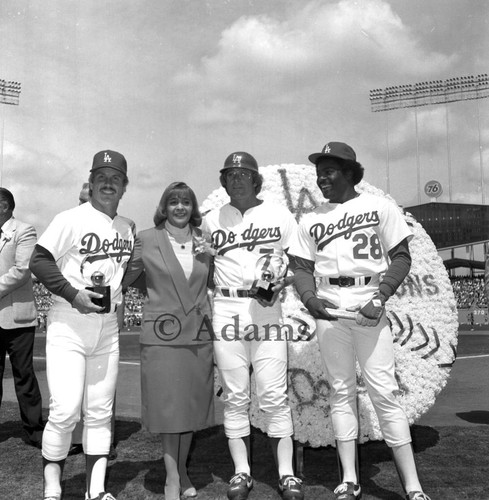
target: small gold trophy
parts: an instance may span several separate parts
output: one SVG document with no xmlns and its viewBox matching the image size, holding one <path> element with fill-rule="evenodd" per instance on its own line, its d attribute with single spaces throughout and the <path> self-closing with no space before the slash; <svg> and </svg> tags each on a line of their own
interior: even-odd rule
<svg viewBox="0 0 489 500">
<path fill-rule="evenodd" d="M 100 298 L 93 298 L 91 299 L 94 304 L 105 308 L 97 313 L 106 313 L 110 312 L 111 304 L 111 299 L 110 286 L 104 285 L 105 281 L 105 274 L 99 271 L 96 271 L 91 275 L 91 279 L 93 286 L 89 287 L 86 287 L 86 289 L 102 295 L 104 296 Z"/>
</svg>

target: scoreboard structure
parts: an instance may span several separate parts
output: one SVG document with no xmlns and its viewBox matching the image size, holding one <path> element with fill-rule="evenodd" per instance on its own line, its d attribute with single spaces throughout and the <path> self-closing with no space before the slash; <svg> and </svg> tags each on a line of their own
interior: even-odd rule
<svg viewBox="0 0 489 500">
<path fill-rule="evenodd" d="M 433 241 L 438 251 L 458 247 L 485 243 L 489 241 L 489 206 L 484 205 L 430 202 L 430 203 L 404 208 L 406 212 L 411 213 L 417 221 L 421 224 Z"/>
</svg>

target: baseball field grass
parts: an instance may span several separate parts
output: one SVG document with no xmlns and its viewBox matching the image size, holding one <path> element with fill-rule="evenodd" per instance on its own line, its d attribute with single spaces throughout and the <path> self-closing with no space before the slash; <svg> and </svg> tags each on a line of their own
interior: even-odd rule
<svg viewBox="0 0 489 500">
<path fill-rule="evenodd" d="M 437 428 L 415 425 L 412 430 L 416 458 L 424 488 L 433 500 L 489 499 L 489 481 L 486 474 L 489 469 L 489 427 L 485 424 L 467 427 L 451 426 Z M 164 499 L 165 476 L 161 448 L 158 437 L 143 431 L 137 419 L 118 418 L 116 422 L 116 442 L 117 458 L 109 463 L 107 482 L 107 489 L 119 500 L 149 500 Z M 24 443 L 17 404 L 11 402 L 2 403 L 0 414 L 0 499 L 32 500 L 42 498 L 42 462 L 40 450 Z M 222 426 L 196 433 L 189 464 L 190 475 L 198 491 L 198 500 L 226 500 L 226 482 L 233 473 Z M 371 442 L 360 446 L 361 480 L 364 493 L 363 499 L 401 500 L 403 496 L 397 473 L 389 450 L 383 442 Z M 338 476 L 335 449 L 329 448 L 304 448 L 305 500 L 332 500 Z M 249 500 L 271 500 L 280 498 L 276 488 L 277 478 L 270 448 L 266 436 L 255 430 L 252 437 L 252 458 L 255 487 L 249 496 Z M 83 454 L 67 458 L 64 474 L 64 500 L 84 499 L 85 463 Z"/>
</svg>

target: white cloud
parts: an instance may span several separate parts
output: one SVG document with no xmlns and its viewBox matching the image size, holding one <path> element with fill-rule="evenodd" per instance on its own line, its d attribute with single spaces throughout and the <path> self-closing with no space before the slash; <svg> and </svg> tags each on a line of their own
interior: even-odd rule
<svg viewBox="0 0 489 500">
<path fill-rule="evenodd" d="M 244 107 L 250 102 L 260 101 L 273 102 L 273 95 L 282 94 L 281 102 L 284 106 L 297 99 L 296 89 L 319 88 L 327 89 L 319 98 L 324 101 L 345 90 L 345 80 L 349 80 L 352 95 L 368 86 L 381 83 L 379 77 L 382 73 L 382 82 L 392 77 L 392 83 L 402 82 L 410 78 L 414 80 L 443 72 L 454 62 L 456 57 L 433 52 L 423 48 L 411 31 L 392 10 L 387 2 L 380 0 L 365 0 L 361 2 L 350 0 L 343 0 L 337 3 L 311 2 L 301 9 L 290 13 L 289 18 L 280 21 L 269 16 L 251 17 L 242 17 L 223 32 L 214 55 L 204 57 L 198 67 L 187 68 L 175 77 L 175 85 L 187 85 L 195 89 L 197 98 L 204 94 L 208 99 L 227 99 Z M 290 96 L 289 101 L 283 99 L 284 94 Z"/>
<path fill-rule="evenodd" d="M 369 178 L 383 187 L 386 156 L 384 122 L 389 118 L 391 159 L 398 172 L 412 178 L 395 180 L 402 203 L 412 179 L 415 146 L 412 110 L 401 110 L 391 113 L 370 113 L 369 89 L 436 79 L 486 71 L 484 60 L 488 40 L 483 21 L 486 2 L 471 0 L 360 0 L 311 0 L 209 1 L 181 0 L 177 2 L 145 1 L 118 0 L 77 2 L 4 0 L 1 23 L 4 41 L 1 77 L 22 81 L 21 106 L 6 111 L 4 181 L 30 195 L 18 207 L 30 208 L 42 227 L 57 212 L 76 201 L 80 185 L 86 178 L 93 153 L 108 146 L 124 152 L 130 165 L 130 186 L 122 204 L 129 208 L 123 212 L 147 220 L 167 183 L 177 176 L 191 183 L 202 196 L 218 185 L 218 168 L 229 151 L 244 148 L 255 154 L 261 164 L 305 162 L 309 152 L 320 149 L 327 140 L 345 140 L 355 148 Z M 427 108 L 418 113 L 423 138 L 419 148 L 424 162 L 443 163 L 444 136 L 442 107 L 432 115 Z M 477 146 L 472 121 L 460 119 L 449 122 L 454 142 L 463 146 L 452 147 L 454 178 L 459 165 L 477 164 Z M 456 114 L 464 115 L 469 108 L 464 104 Z"/>
<path fill-rule="evenodd" d="M 390 70 L 393 75 L 403 75 L 403 78 L 414 75 L 418 78 L 422 75 L 429 75 L 445 69 L 453 61 L 452 57 L 425 49 L 409 27 L 404 24 L 385 0 L 367 0 L 361 1 L 343 0 L 335 4 L 329 4 L 321 8 L 321 3 L 311 4 L 305 11 L 307 18 L 311 20 L 311 39 L 321 55 L 317 62 L 326 61 L 321 67 L 342 61 L 341 70 L 350 73 L 361 74 L 363 78 L 374 78 L 380 69 L 383 75 Z"/>
</svg>

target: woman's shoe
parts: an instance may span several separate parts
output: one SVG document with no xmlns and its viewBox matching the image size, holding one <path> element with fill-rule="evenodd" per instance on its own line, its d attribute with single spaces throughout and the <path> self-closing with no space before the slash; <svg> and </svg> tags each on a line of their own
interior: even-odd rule
<svg viewBox="0 0 489 500">
<path fill-rule="evenodd" d="M 193 486 L 188 474 L 186 467 L 183 471 L 179 471 L 180 473 L 180 481 L 182 492 L 183 490 L 182 497 L 185 499 L 191 499 L 197 497 L 197 493 L 196 488 Z"/>
<path fill-rule="evenodd" d="M 184 499 L 195 498 L 197 497 L 197 492 L 195 488 L 195 487 L 192 486 L 188 488 L 182 493 L 182 495 Z"/>
<path fill-rule="evenodd" d="M 165 484 L 164 491 L 165 500 L 180 500 L 180 494 L 181 490 L 179 485 L 175 485 Z"/>
</svg>

